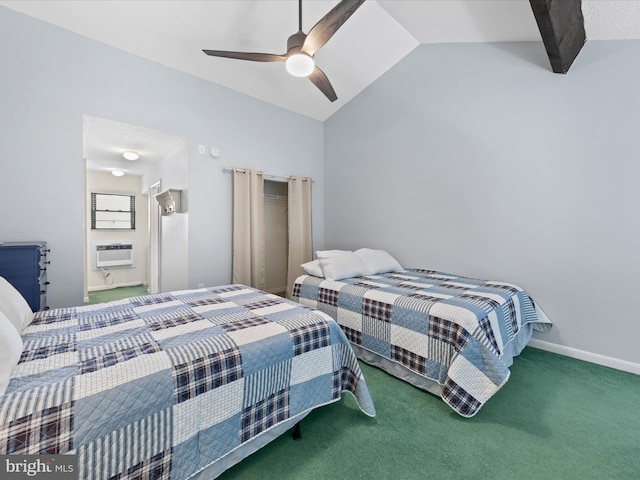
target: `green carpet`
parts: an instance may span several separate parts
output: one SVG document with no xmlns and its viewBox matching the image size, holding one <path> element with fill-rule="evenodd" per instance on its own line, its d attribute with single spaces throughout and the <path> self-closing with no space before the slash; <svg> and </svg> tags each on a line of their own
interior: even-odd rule
<svg viewBox="0 0 640 480">
<path fill-rule="evenodd" d="M 137 286 L 121 287 L 114 288 L 112 289 L 88 292 L 89 301 L 85 304 L 93 304 L 100 303 L 132 297 L 136 296 L 147 295 L 147 288 L 143 285 L 135 285 Z"/>
<path fill-rule="evenodd" d="M 302 440 L 294 441 L 289 433 L 284 435 L 224 473 L 219 479 L 333 480 L 338 479 L 402 480 L 417 479 L 530 479 L 623 480 L 640 478 L 640 376 L 618 371 L 528 347 L 515 361 L 509 382 L 471 419 L 458 416 L 441 399 L 411 386 L 373 367 L 361 365 L 377 411 L 377 418 L 369 418 L 360 412 L 352 396 L 345 393 L 341 402 L 315 410 L 302 423 Z"/>
</svg>

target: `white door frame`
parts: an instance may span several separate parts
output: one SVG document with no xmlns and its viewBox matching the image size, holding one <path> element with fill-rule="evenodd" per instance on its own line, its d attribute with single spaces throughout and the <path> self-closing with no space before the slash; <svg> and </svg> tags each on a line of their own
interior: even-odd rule
<svg viewBox="0 0 640 480">
<path fill-rule="evenodd" d="M 160 233 L 161 223 L 161 214 L 160 207 L 154 195 L 161 192 L 161 181 L 158 181 L 149 187 L 148 204 L 149 226 L 148 249 L 148 294 L 160 293 L 161 289 L 161 264 L 160 260 L 161 256 L 161 237 Z"/>
</svg>

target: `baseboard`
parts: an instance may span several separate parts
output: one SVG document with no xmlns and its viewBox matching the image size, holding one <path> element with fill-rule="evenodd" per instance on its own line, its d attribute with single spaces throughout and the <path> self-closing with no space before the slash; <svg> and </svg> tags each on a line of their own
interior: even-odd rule
<svg viewBox="0 0 640 480">
<path fill-rule="evenodd" d="M 126 283 L 122 283 L 105 286 L 100 286 L 88 287 L 88 292 L 99 291 L 110 290 L 115 288 L 124 287 L 128 287 L 135 286 L 144 285 L 145 282 L 130 282 Z"/>
<path fill-rule="evenodd" d="M 640 374 L 640 364 L 589 352 L 573 348 L 555 344 L 532 338 L 528 344 L 529 346 L 554 353 L 584 361 L 635 374 Z"/>
</svg>

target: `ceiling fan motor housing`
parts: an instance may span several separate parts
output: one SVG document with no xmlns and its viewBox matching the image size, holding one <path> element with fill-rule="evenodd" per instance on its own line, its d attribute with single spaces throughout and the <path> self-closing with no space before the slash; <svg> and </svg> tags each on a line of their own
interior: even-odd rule
<svg viewBox="0 0 640 480">
<path fill-rule="evenodd" d="M 307 36 L 304 32 L 299 31 L 288 38 L 287 43 L 287 53 L 288 55 L 299 52 L 302 47 Z"/>
</svg>

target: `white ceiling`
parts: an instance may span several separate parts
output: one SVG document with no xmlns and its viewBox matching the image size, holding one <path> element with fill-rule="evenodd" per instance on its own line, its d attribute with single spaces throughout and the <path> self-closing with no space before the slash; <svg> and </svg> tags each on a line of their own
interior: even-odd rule
<svg viewBox="0 0 640 480">
<path fill-rule="evenodd" d="M 0 0 L 2 5 L 122 50 L 191 74 L 298 113 L 320 120 L 326 119 L 421 43 L 541 41 L 540 35 L 528 0 L 367 0 L 315 56 L 316 63 L 328 76 L 339 98 L 332 104 L 308 79 L 289 76 L 282 63 L 259 63 L 206 56 L 201 49 L 232 50 L 282 54 L 286 52 L 286 39 L 298 30 L 297 0 L 216 0 L 202 1 L 180 0 L 88 0 L 80 1 L 58 0 Z M 640 39 L 640 0 L 581 0 L 588 40 L 624 39 Z M 305 33 L 336 4 L 338 0 L 303 0 L 303 29 Z"/>
<path fill-rule="evenodd" d="M 142 175 L 147 168 L 163 158 L 179 145 L 186 138 L 169 133 L 92 116 L 83 115 L 83 156 L 87 161 L 87 168 L 91 170 L 104 171 L 121 170 L 128 175 Z M 126 160 L 122 155 L 125 151 L 133 150 L 139 154 L 140 158 L 134 161 Z"/>
</svg>

